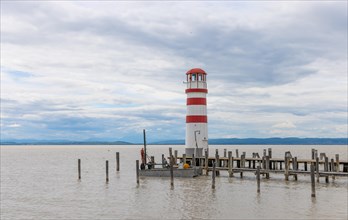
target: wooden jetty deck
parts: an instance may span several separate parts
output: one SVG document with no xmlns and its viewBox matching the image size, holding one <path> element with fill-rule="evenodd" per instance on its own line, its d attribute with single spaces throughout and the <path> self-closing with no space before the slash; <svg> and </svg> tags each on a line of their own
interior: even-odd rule
<svg viewBox="0 0 348 220">
<path fill-rule="evenodd" d="M 320 177 L 325 177 L 325 181 L 329 183 L 329 177 L 334 178 L 339 176 L 348 177 L 348 161 L 344 160 L 339 160 L 339 155 L 337 154 L 330 161 L 324 152 L 319 155 L 318 154 L 317 150 L 312 149 L 312 159 L 298 159 L 297 157 L 293 157 L 289 151 L 285 153 L 284 158 L 272 158 L 272 149 L 268 147 L 268 155 L 265 148 L 262 158 L 258 153 L 253 153 L 251 157 L 247 157 L 245 152 L 239 156 L 238 154 L 238 150 L 236 150 L 236 157 L 232 157 L 232 151 L 227 152 L 225 148 L 223 157 L 220 157 L 217 148 L 214 157 L 209 157 L 207 152 L 205 152 L 205 156 L 196 158 L 189 157 L 184 154 L 183 156 L 178 156 L 174 157 L 175 165 L 178 161 L 184 163 L 188 163 L 192 166 L 198 166 L 205 170 L 205 176 L 214 169 L 215 169 L 218 176 L 220 171 L 228 171 L 230 177 L 234 176 L 235 173 L 239 173 L 242 178 L 244 172 L 249 172 L 256 173 L 257 169 L 257 166 L 260 166 L 260 174 L 266 175 L 266 178 L 270 178 L 270 174 L 284 174 L 285 180 L 289 180 L 289 176 L 294 176 L 295 180 L 297 180 L 297 175 L 310 175 L 310 165 L 314 166 L 317 182 L 319 182 Z M 213 164 L 216 164 L 215 168 L 213 168 Z"/>
</svg>

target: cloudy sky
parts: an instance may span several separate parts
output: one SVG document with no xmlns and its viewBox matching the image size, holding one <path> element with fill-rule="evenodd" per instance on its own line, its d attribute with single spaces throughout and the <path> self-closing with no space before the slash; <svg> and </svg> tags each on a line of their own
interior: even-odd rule
<svg viewBox="0 0 348 220">
<path fill-rule="evenodd" d="M 208 73 L 208 120 L 209 138 L 284 137 L 347 137 L 347 1 L 265 2 L 248 1 L 222 2 L 198 2 L 194 1 L 176 2 L 150 2 L 36 1 L 1 1 L 1 139 L 57 139 L 80 140 L 96 139 L 138 141 L 142 140 L 142 129 L 147 129 L 149 141 L 172 139 L 185 139 L 186 98 L 184 81 L 186 71 L 199 66 Z"/>
</svg>

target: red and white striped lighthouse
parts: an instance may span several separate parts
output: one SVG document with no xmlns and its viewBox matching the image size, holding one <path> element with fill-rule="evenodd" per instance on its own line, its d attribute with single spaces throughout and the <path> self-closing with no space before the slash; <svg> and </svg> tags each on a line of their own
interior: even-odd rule
<svg viewBox="0 0 348 220">
<path fill-rule="evenodd" d="M 187 105 L 186 128 L 186 136 L 185 143 L 186 147 L 185 151 L 186 155 L 190 155 L 194 154 L 195 156 L 199 157 L 203 155 L 203 150 L 208 149 L 208 140 L 207 117 L 207 107 L 206 94 L 208 93 L 206 79 L 207 73 L 203 70 L 199 68 L 195 68 L 190 70 L 186 73 L 187 78 L 186 82 L 187 86 L 186 92 L 187 96 Z"/>
</svg>

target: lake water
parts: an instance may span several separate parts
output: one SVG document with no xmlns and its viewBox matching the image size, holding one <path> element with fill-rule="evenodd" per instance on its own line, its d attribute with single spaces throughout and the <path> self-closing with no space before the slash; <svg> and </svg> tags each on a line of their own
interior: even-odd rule
<svg viewBox="0 0 348 220">
<path fill-rule="evenodd" d="M 316 198 L 311 198 L 310 176 L 298 175 L 298 181 L 294 181 L 292 176 L 288 182 L 284 181 L 284 175 L 271 174 L 270 180 L 261 178 L 261 193 L 257 195 L 256 188 L 255 174 L 245 172 L 243 180 L 237 175 L 229 179 L 227 172 L 222 172 L 220 177 L 216 178 L 216 190 L 211 190 L 211 175 L 188 179 L 174 178 L 174 189 L 170 189 L 170 178 L 141 177 L 139 187 L 136 183 L 135 172 L 135 160 L 140 158 L 140 146 L 1 146 L 1 219 L 155 219 L 188 219 L 192 218 L 203 219 L 347 219 L 348 195 L 348 181 L 346 177 L 340 177 L 326 184 L 324 177 L 316 187 Z M 284 152 L 290 150 L 293 156 L 300 158 L 311 158 L 311 148 L 318 148 L 318 153 L 325 152 L 331 160 L 337 152 L 342 160 L 347 160 L 347 146 L 272 146 L 274 157 L 284 158 Z M 258 152 L 261 156 L 264 150 L 271 146 L 261 146 L 263 145 L 244 146 L 226 145 L 224 146 L 210 146 L 210 154 L 214 154 L 216 147 L 223 155 L 223 149 L 232 150 L 235 156 L 235 149 L 247 152 L 247 158 L 253 152 Z M 148 154 L 154 155 L 156 159 L 160 159 L 162 153 L 168 155 L 168 146 L 148 146 Z M 77 161 L 80 157 L 82 166 L 82 181 L 77 181 Z M 120 152 L 120 172 L 115 172 L 115 152 Z M 109 160 L 109 184 L 105 183 L 105 160 Z M 172 146 L 174 150 L 178 150 L 180 155 L 184 152 L 184 146 Z"/>
</svg>

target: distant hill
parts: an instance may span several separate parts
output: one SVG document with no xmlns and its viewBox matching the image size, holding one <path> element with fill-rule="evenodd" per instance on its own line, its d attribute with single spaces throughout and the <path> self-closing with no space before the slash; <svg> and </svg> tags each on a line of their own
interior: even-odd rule
<svg viewBox="0 0 348 220">
<path fill-rule="evenodd" d="M 347 145 L 348 143 L 347 138 L 301 138 L 291 137 L 289 138 L 246 138 L 242 139 L 238 138 L 214 139 L 209 139 L 209 144 L 212 145 L 266 145 L 264 144 L 273 145 Z M 152 144 L 160 144 L 167 145 L 171 144 L 180 145 L 186 144 L 184 140 L 169 140 L 165 141 L 159 141 Z"/>
<path fill-rule="evenodd" d="M 209 144 L 212 145 L 348 145 L 348 138 L 302 138 L 290 137 L 288 138 L 235 138 L 213 139 L 209 139 Z M 136 144 L 138 145 L 143 143 L 134 143 L 123 141 L 112 141 L 108 140 L 104 141 L 100 140 L 75 141 L 63 140 L 31 140 L 27 139 L 25 140 L 1 140 L 0 143 L 2 145 L 132 145 Z M 165 140 L 163 141 L 153 142 L 147 143 L 150 145 L 184 145 L 186 141 L 182 140 Z"/>
</svg>

